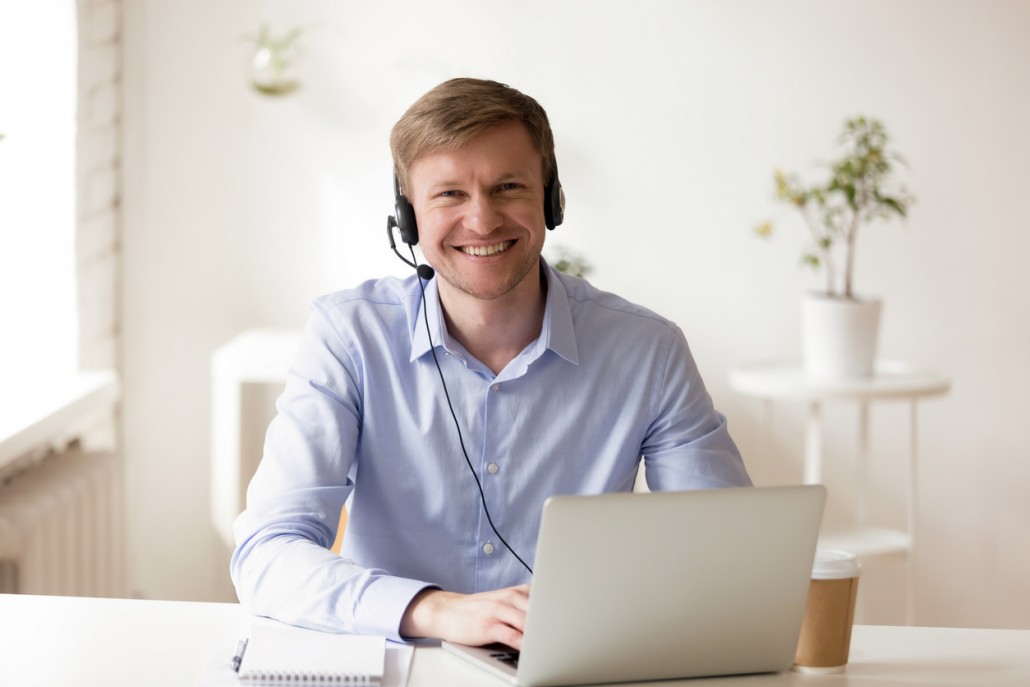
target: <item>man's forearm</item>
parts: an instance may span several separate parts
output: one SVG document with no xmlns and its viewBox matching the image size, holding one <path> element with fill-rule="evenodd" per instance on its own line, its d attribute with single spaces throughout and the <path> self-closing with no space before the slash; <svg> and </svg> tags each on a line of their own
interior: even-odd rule
<svg viewBox="0 0 1030 687">
<path fill-rule="evenodd" d="M 425 582 L 390 576 L 381 571 L 367 569 L 338 556 L 329 550 L 299 536 L 280 536 L 240 547 L 233 556 L 231 574 L 240 600 L 249 611 L 295 625 L 324 631 L 374 634 L 400 639 L 399 629 L 401 618 L 411 599 L 427 586 Z"/>
</svg>

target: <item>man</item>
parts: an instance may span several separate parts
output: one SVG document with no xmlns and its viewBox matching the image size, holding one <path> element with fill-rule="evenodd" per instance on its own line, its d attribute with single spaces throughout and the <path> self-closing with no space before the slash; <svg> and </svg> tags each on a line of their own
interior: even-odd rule
<svg viewBox="0 0 1030 687">
<path fill-rule="evenodd" d="M 562 211 L 551 130 L 543 109 L 531 98 L 492 80 L 454 79 L 438 86 L 416 102 L 393 128 L 392 141 L 399 207 L 410 202 L 411 217 L 400 222 L 435 270 L 435 277 L 385 278 L 318 299 L 267 435 L 264 458 L 249 488 L 247 510 L 237 519 L 232 575 L 240 598 L 253 612 L 316 629 L 382 634 L 393 637 L 436 637 L 472 645 L 501 642 L 519 649 L 528 603 L 531 564 L 544 500 L 553 494 L 631 491 L 642 455 L 651 489 L 692 489 L 751 484 L 723 417 L 713 408 L 680 329 L 658 315 L 552 269 L 540 258 L 547 225 L 560 224 Z M 350 496 L 349 519 L 340 557 L 331 553 L 341 506 Z M 666 532 L 675 534 L 675 523 L 659 523 Z"/>
</svg>

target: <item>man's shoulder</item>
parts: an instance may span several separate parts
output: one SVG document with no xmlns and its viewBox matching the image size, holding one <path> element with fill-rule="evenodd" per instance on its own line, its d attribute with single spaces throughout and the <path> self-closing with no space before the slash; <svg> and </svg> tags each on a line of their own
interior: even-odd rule
<svg viewBox="0 0 1030 687">
<path fill-rule="evenodd" d="M 342 313 L 364 309 L 382 310 L 401 309 L 411 304 L 413 296 L 417 297 L 417 293 L 413 293 L 413 278 L 402 279 L 391 276 L 366 281 L 354 287 L 333 292 L 317 297 L 312 306 L 329 314 Z"/>
<path fill-rule="evenodd" d="M 313 301 L 312 310 L 318 320 L 324 321 L 340 337 L 346 340 L 363 340 L 385 337 L 392 340 L 396 337 L 409 334 L 418 314 L 420 293 L 414 278 L 404 279 L 385 277 L 364 282 L 354 287 L 322 295 Z"/>
<path fill-rule="evenodd" d="M 661 329 L 677 329 L 677 325 L 670 320 L 647 308 L 616 294 L 598 288 L 584 279 L 559 273 L 559 277 L 565 289 L 573 314 L 595 318 L 613 323 L 623 323 L 638 326 L 651 326 Z"/>
</svg>

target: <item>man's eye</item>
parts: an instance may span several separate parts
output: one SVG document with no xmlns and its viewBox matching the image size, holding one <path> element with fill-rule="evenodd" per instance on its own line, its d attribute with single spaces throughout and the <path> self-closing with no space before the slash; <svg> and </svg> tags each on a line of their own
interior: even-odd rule
<svg viewBox="0 0 1030 687">
<path fill-rule="evenodd" d="M 521 186 L 517 183 L 513 182 L 508 182 L 500 185 L 500 190 L 516 190 Z"/>
<path fill-rule="evenodd" d="M 459 192 L 454 190 L 446 190 L 448 191 L 444 191 L 439 194 L 442 197 L 453 197 L 457 196 Z"/>
</svg>

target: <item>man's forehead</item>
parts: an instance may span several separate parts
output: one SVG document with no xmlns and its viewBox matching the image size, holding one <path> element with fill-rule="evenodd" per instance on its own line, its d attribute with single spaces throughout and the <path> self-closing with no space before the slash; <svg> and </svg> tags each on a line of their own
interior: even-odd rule
<svg viewBox="0 0 1030 687">
<path fill-rule="evenodd" d="M 496 126 L 459 143 L 439 146 L 424 151 L 409 164 L 409 175 L 417 169 L 432 168 L 434 177 L 442 181 L 444 177 L 460 177 L 473 171 L 500 179 L 543 171 L 543 158 L 524 126 L 517 121 Z"/>
</svg>

